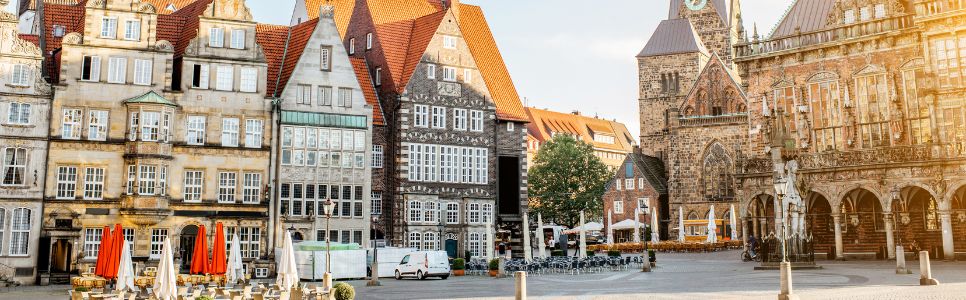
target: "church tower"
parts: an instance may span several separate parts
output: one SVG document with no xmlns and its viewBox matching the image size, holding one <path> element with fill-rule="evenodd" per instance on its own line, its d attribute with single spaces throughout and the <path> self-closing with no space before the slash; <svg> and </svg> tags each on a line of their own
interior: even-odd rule
<svg viewBox="0 0 966 300">
<path fill-rule="evenodd" d="M 691 21 L 701 40 L 710 51 L 723 59 L 726 65 L 733 66 L 733 46 L 743 39 L 744 31 L 739 0 L 670 0 L 670 6 L 668 19 L 686 19 Z"/>
</svg>

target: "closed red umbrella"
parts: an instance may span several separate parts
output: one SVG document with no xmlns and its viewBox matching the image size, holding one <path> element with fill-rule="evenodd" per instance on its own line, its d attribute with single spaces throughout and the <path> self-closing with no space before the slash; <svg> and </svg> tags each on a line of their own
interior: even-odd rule
<svg viewBox="0 0 966 300">
<path fill-rule="evenodd" d="M 210 273 L 216 275 L 224 275 L 227 270 L 227 265 L 226 244 L 223 225 L 220 221 L 216 225 L 216 230 L 212 250 L 211 263 L 209 269 Z"/>
<path fill-rule="evenodd" d="M 207 240 L 205 226 L 201 225 L 198 230 L 191 262 L 190 273 L 193 274 L 209 274 L 210 272 L 209 268 Z"/>
<path fill-rule="evenodd" d="M 123 229 L 120 224 L 116 224 L 114 230 L 110 247 L 109 254 L 107 258 L 107 265 L 105 269 L 103 277 L 108 279 L 112 279 L 116 278 L 119 265 L 122 248 L 126 242 L 123 235 Z"/>
<path fill-rule="evenodd" d="M 109 226 L 105 226 L 102 231 L 101 243 L 99 244 L 96 264 L 95 271 L 95 276 L 103 276 L 107 265 L 107 261 L 106 260 L 109 250 L 112 239 L 110 227 Z"/>
</svg>

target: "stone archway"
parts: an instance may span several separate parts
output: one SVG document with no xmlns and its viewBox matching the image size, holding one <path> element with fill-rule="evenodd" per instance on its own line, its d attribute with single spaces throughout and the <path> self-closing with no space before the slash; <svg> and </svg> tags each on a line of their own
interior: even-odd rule
<svg viewBox="0 0 966 300">
<path fill-rule="evenodd" d="M 765 194 L 759 194 L 753 198 L 748 208 L 746 225 L 750 230 L 749 234 L 754 236 L 759 239 L 764 236 L 774 234 L 776 226 L 775 213 L 775 202 L 773 196 Z"/>
<path fill-rule="evenodd" d="M 190 268 L 196 238 L 198 234 L 199 226 L 190 223 L 182 228 L 179 235 L 180 239 L 179 241 L 178 254 L 181 259 L 181 263 L 180 267 L 182 270 L 186 270 Z"/>
<path fill-rule="evenodd" d="M 955 252 L 960 253 L 966 252 L 966 185 L 964 185 L 955 191 L 955 192 L 951 198 L 950 209 L 954 246 Z"/>
<path fill-rule="evenodd" d="M 812 234 L 816 257 L 827 257 L 834 260 L 835 250 L 835 231 L 832 207 L 828 199 L 822 194 L 811 192 L 806 202 L 807 210 L 807 219 L 808 233 Z"/>
<path fill-rule="evenodd" d="M 931 256 L 936 257 L 942 252 L 942 238 L 939 202 L 929 191 L 917 186 L 909 186 L 900 190 L 899 197 L 892 205 L 892 209 L 896 217 L 896 243 L 914 253 L 920 250 L 929 251 Z"/>
<path fill-rule="evenodd" d="M 887 256 L 886 245 L 886 226 L 881 201 L 873 192 L 863 188 L 858 188 L 845 193 L 839 209 L 842 219 L 842 226 L 843 254 L 850 257 L 883 259 Z"/>
</svg>

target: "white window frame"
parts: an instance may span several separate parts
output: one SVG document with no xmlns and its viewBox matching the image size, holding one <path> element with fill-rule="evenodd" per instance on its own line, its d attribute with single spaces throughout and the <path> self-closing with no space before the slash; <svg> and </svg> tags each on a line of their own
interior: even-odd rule
<svg viewBox="0 0 966 300">
<path fill-rule="evenodd" d="M 371 168 L 375 169 L 379 169 L 383 168 L 384 152 L 384 145 L 372 145 L 372 149 Z"/>
<path fill-rule="evenodd" d="M 472 110 L 470 112 L 470 130 L 476 132 L 483 132 L 483 127 L 484 111 Z"/>
<path fill-rule="evenodd" d="M 625 181 L 625 186 L 626 190 L 633 190 L 635 189 L 635 185 L 634 178 L 626 178 Z"/>
<path fill-rule="evenodd" d="M 448 82 L 456 82 L 457 80 L 457 72 L 455 67 L 445 66 L 443 66 L 443 76 L 442 80 Z"/>
<path fill-rule="evenodd" d="M 350 108 L 352 107 L 353 95 L 353 89 L 349 88 L 338 88 L 338 107 Z"/>
<path fill-rule="evenodd" d="M 199 203 L 203 200 L 204 171 L 198 170 L 186 170 L 184 179 L 185 178 L 183 194 L 183 202 L 190 202 Z"/>
<path fill-rule="evenodd" d="M 139 41 L 141 32 L 141 20 L 125 20 L 125 30 L 124 39 L 130 41 Z"/>
<path fill-rule="evenodd" d="M 84 259 L 92 260 L 97 258 L 100 247 L 101 240 L 103 233 L 103 228 L 85 228 L 85 231 L 83 249 Z"/>
<path fill-rule="evenodd" d="M 157 192 L 156 186 L 157 181 L 158 167 L 157 165 L 139 165 L 138 172 L 138 195 L 155 195 Z"/>
<path fill-rule="evenodd" d="M 210 65 L 206 64 L 195 64 L 198 68 L 196 71 L 193 66 L 192 70 L 194 73 L 192 79 L 192 83 L 191 81 L 192 88 L 201 89 L 208 89 L 210 81 Z M 196 86 L 194 82 L 194 77 L 198 77 L 198 83 Z"/>
<path fill-rule="evenodd" d="M 56 199 L 67 200 L 71 200 L 76 199 L 76 192 L 78 171 L 76 166 L 59 166 L 57 174 Z"/>
<path fill-rule="evenodd" d="M 332 86 L 319 86 L 318 91 L 318 106 L 332 106 Z"/>
<path fill-rule="evenodd" d="M 469 203 L 467 206 L 467 224 L 482 224 L 482 215 L 481 217 L 482 212 L 481 203 Z"/>
<path fill-rule="evenodd" d="M 239 134 L 240 126 L 238 118 L 223 118 L 222 127 L 221 145 L 224 147 L 238 147 L 239 141 Z"/>
<path fill-rule="evenodd" d="M 247 31 L 243 29 L 232 29 L 231 34 L 230 49 L 245 49 L 246 43 Z"/>
<path fill-rule="evenodd" d="M 134 72 L 134 85 L 152 85 L 153 65 L 153 61 L 144 59 L 135 59 Z"/>
<path fill-rule="evenodd" d="M 251 67 L 241 67 L 240 72 L 240 85 L 239 90 L 242 92 L 253 93 L 257 92 L 258 80 L 258 69 Z"/>
<path fill-rule="evenodd" d="M 446 107 L 433 106 L 431 107 L 432 113 L 432 119 L 431 124 L 432 128 L 437 129 L 446 129 Z"/>
<path fill-rule="evenodd" d="M 188 145 L 204 145 L 206 138 L 206 116 L 193 115 L 189 115 L 187 118 L 186 133 L 185 140 Z"/>
<path fill-rule="evenodd" d="M 372 34 L 371 32 L 366 34 L 366 50 L 371 50 L 373 46 L 373 32 Z"/>
<path fill-rule="evenodd" d="M 224 29 L 222 28 L 214 27 L 209 29 L 209 47 L 220 48 L 224 47 Z"/>
<path fill-rule="evenodd" d="M 9 81 L 11 85 L 21 87 L 30 87 L 30 78 L 32 74 L 32 68 L 25 64 L 14 64 L 12 67 Z"/>
<path fill-rule="evenodd" d="M 82 59 L 81 77 L 80 81 L 96 82 L 100 81 L 101 63 L 101 58 L 98 56 L 84 56 Z M 87 67 L 89 72 L 85 75 L 87 75 L 85 78 L 84 69 L 85 64 Z"/>
<path fill-rule="evenodd" d="M 101 24 L 101 30 L 100 37 L 107 39 L 116 39 L 117 37 L 116 30 L 117 32 L 117 25 L 118 19 L 115 17 L 103 17 Z"/>
<path fill-rule="evenodd" d="M 446 224 L 460 224 L 460 204 L 456 202 L 450 202 L 445 204 L 446 208 Z"/>
<path fill-rule="evenodd" d="M 236 201 L 237 177 L 237 173 L 233 172 L 219 172 L 218 181 L 219 190 L 218 191 L 218 203 L 235 203 Z"/>
<path fill-rule="evenodd" d="M 83 196 L 85 200 L 102 200 L 103 198 L 105 174 L 105 169 L 100 167 L 86 167 L 84 176 L 84 192 Z"/>
<path fill-rule="evenodd" d="M 457 38 L 454 36 L 444 35 L 443 38 L 443 48 L 448 49 L 456 49 L 457 47 Z"/>
<path fill-rule="evenodd" d="M 320 47 L 320 66 L 321 70 L 326 71 L 331 71 L 332 53 L 332 47 L 324 45 Z"/>
<path fill-rule="evenodd" d="M 261 196 L 261 173 L 244 173 L 243 192 L 243 203 L 248 204 L 259 204 Z"/>
<path fill-rule="evenodd" d="M 349 43 L 349 55 L 354 55 L 355 53 L 355 38 L 350 38 Z"/>
<path fill-rule="evenodd" d="M 437 66 L 434 64 L 427 64 L 427 79 L 436 79 L 436 74 Z"/>
<path fill-rule="evenodd" d="M 106 81 L 109 83 L 122 84 L 126 83 L 126 74 L 127 66 L 126 68 L 127 58 L 123 57 L 110 57 L 109 60 L 108 80 Z"/>
<path fill-rule="evenodd" d="M 0 152 L 0 165 L 2 165 L 3 176 L 0 185 L 5 186 L 22 186 L 26 185 L 26 181 L 27 149 L 23 148 L 8 147 L 3 149 L 3 152 Z M 9 152 L 12 152 L 13 162 L 8 161 Z M 13 175 L 8 182 L 7 175 Z M 3 222 L 0 222 L 0 227 L 2 227 Z"/>
<path fill-rule="evenodd" d="M 454 116 L 454 120 L 453 129 L 460 131 L 466 131 L 467 127 L 468 113 L 466 109 L 454 108 L 453 111 Z"/>
<path fill-rule="evenodd" d="M 8 124 L 23 125 L 30 125 L 30 115 L 32 111 L 32 104 L 28 103 L 18 102 L 11 102 L 8 106 L 7 121 Z"/>
<path fill-rule="evenodd" d="M 464 69 L 464 83 L 472 83 L 473 79 L 473 70 L 471 69 Z"/>
<path fill-rule="evenodd" d="M 246 119 L 245 136 L 245 148 L 262 148 L 262 138 L 264 127 L 264 122 L 259 119 Z"/>
<path fill-rule="evenodd" d="M 414 105 L 414 127 L 423 128 L 429 128 L 429 106 L 425 105 Z"/>
<path fill-rule="evenodd" d="M 88 132 L 87 139 L 94 141 L 105 141 L 107 138 L 107 132 L 109 124 L 109 111 L 103 110 L 88 110 Z"/>
<path fill-rule="evenodd" d="M 234 83 L 234 67 L 229 65 L 220 65 L 217 67 L 216 90 L 223 91 L 233 91 Z"/>
<path fill-rule="evenodd" d="M 624 213 L 623 204 L 623 200 L 617 199 L 618 200 L 614 200 L 614 213 L 618 214 L 622 214 Z"/>
<path fill-rule="evenodd" d="M 422 207 L 423 203 L 419 201 L 410 200 L 408 204 L 408 223 L 423 223 L 423 211 Z"/>
<path fill-rule="evenodd" d="M 370 204 L 371 210 L 370 215 L 381 215 L 382 213 L 382 193 L 380 192 L 371 192 L 370 199 Z"/>
<path fill-rule="evenodd" d="M 142 141 L 150 142 L 154 142 L 158 141 L 160 136 L 161 122 L 161 112 L 140 112 L 140 130 L 141 134 L 140 137 Z"/>
<path fill-rule="evenodd" d="M 152 228 L 150 248 L 149 259 L 154 260 L 160 259 L 163 249 L 162 250 L 164 241 L 168 238 L 168 229 L 164 228 Z"/>
<path fill-rule="evenodd" d="M 62 127 L 61 134 L 63 139 L 80 139 L 82 130 L 81 126 L 82 122 L 82 110 L 80 109 L 68 108 L 63 109 Z"/>
</svg>

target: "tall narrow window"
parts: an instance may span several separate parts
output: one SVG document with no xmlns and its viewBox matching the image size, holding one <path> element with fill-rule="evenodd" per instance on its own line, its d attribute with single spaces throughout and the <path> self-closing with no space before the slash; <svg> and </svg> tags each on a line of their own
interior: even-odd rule
<svg viewBox="0 0 966 300">
<path fill-rule="evenodd" d="M 454 121 L 454 130 L 458 130 L 463 131 L 467 130 L 467 109 L 453 109 Z"/>
<path fill-rule="evenodd" d="M 26 149 L 22 148 L 5 148 L 3 151 L 2 163 L 3 169 L 3 178 L 2 185 L 9 186 L 21 186 L 25 184 L 26 164 Z M 3 223 L 0 223 L 1 228 Z"/>
<path fill-rule="evenodd" d="M 446 129 L 446 108 L 442 107 L 432 106 L 432 127 L 438 129 Z"/>
<path fill-rule="evenodd" d="M 459 224 L 460 216 L 459 203 L 446 203 L 446 224 Z"/>
<path fill-rule="evenodd" d="M 81 120 L 82 118 L 80 109 L 64 109 L 63 111 L 62 134 L 62 138 L 67 139 L 79 139 L 81 131 Z"/>
<path fill-rule="evenodd" d="M 110 57 L 109 60 L 109 66 L 108 83 L 120 83 L 122 84 L 126 82 L 126 72 L 127 68 L 126 65 L 127 59 L 123 57 Z"/>
<path fill-rule="evenodd" d="M 471 69 L 464 69 L 464 78 L 463 82 L 466 83 L 472 83 L 473 79 L 473 73 Z"/>
<path fill-rule="evenodd" d="M 130 195 L 134 194 L 137 177 L 137 166 L 132 164 L 128 166 L 128 171 L 126 185 L 126 194 Z"/>
<path fill-rule="evenodd" d="M 366 38 L 366 50 L 371 50 L 373 46 L 373 33 L 369 32 L 371 33 L 367 33 Z"/>
<path fill-rule="evenodd" d="M 320 66 L 321 70 L 326 71 L 331 71 L 331 61 L 332 47 L 328 46 L 322 46 L 320 49 Z"/>
<path fill-rule="evenodd" d="M 30 124 L 30 117 L 32 105 L 27 103 L 11 102 L 9 106 L 8 116 L 7 120 L 9 124 L 18 124 L 23 125 Z"/>
<path fill-rule="evenodd" d="M 910 133 L 910 142 L 915 145 L 928 143 L 932 141 L 929 106 L 928 97 L 920 97 L 917 78 L 922 78 L 923 69 L 919 68 L 901 71 L 903 91 L 904 106 Z"/>
<path fill-rule="evenodd" d="M 211 47 L 220 48 L 224 46 L 224 28 L 211 28 L 209 36 L 209 46 Z"/>
<path fill-rule="evenodd" d="M 481 222 L 481 207 L 479 203 L 470 203 L 467 208 L 468 220 L 467 222 L 470 224 L 480 224 Z"/>
<path fill-rule="evenodd" d="M 236 178 L 237 174 L 232 172 L 220 172 L 219 175 L 219 184 L 218 199 L 219 203 L 234 203 L 235 201 L 237 180 Z"/>
<path fill-rule="evenodd" d="M 370 199 L 371 205 L 371 215 L 381 215 L 382 213 L 382 193 L 380 192 L 372 192 L 371 195 Z"/>
<path fill-rule="evenodd" d="M 168 229 L 152 229 L 149 259 L 160 259 L 163 250 L 163 246 L 162 246 L 168 235 Z"/>
<path fill-rule="evenodd" d="M 457 80 L 456 73 L 456 68 L 452 67 L 444 66 L 443 69 L 443 80 L 446 81 L 450 82 L 454 82 Z"/>
<path fill-rule="evenodd" d="M 855 78 L 856 94 L 856 107 L 858 114 L 858 135 L 859 133 L 862 148 L 869 148 L 886 146 L 890 145 L 889 113 L 891 112 L 889 101 L 888 88 L 885 74 L 879 74 L 877 75 L 863 76 Z"/>
<path fill-rule="evenodd" d="M 190 145 L 204 145 L 205 141 L 206 116 L 188 116 L 187 120 L 186 143 Z"/>
<path fill-rule="evenodd" d="M 75 199 L 76 195 L 77 173 L 77 167 L 73 166 L 59 166 L 57 174 L 57 188 L 56 199 L 64 199 L 68 200 Z"/>
<path fill-rule="evenodd" d="M 260 148 L 262 144 L 263 121 L 255 119 L 246 119 L 245 136 L 245 147 L 250 148 Z"/>
<path fill-rule="evenodd" d="M 160 112 L 142 112 L 141 115 L 141 140 L 150 142 L 159 141 L 160 119 Z"/>
<path fill-rule="evenodd" d="M 25 87 L 30 86 L 31 69 L 29 66 L 22 64 L 15 64 L 12 68 L 10 79 L 10 84 L 16 86 Z"/>
<path fill-rule="evenodd" d="M 323 106 L 331 106 L 332 104 L 332 87 L 324 86 L 320 86 L 318 89 L 318 105 Z"/>
<path fill-rule="evenodd" d="M 199 202 L 202 200 L 203 186 L 204 178 L 203 171 L 187 171 L 185 172 L 184 199 L 185 202 Z"/>
<path fill-rule="evenodd" d="M 205 64 L 194 64 L 193 67 L 192 87 L 200 89 L 208 89 L 209 81 L 209 65 Z"/>
<path fill-rule="evenodd" d="M 372 151 L 371 166 L 373 168 L 382 168 L 383 166 L 384 153 L 383 152 L 383 146 L 381 145 L 373 145 Z"/>
<path fill-rule="evenodd" d="M 103 193 L 105 169 L 101 168 L 87 167 L 85 171 L 84 190 L 84 199 L 89 200 L 99 200 L 103 199 Z"/>
<path fill-rule="evenodd" d="M 99 253 L 100 245 L 103 232 L 103 228 L 86 228 L 84 236 L 83 253 L 85 259 L 96 259 Z"/>
<path fill-rule="evenodd" d="M 227 147 L 237 147 L 239 140 L 239 118 L 224 118 L 223 121 L 221 142 L 222 146 Z"/>
<path fill-rule="evenodd" d="M 418 223 L 423 221 L 422 202 L 416 201 L 409 201 L 409 214 L 408 223 Z"/>
<path fill-rule="evenodd" d="M 940 87 L 950 87 L 959 86 L 962 73 L 960 66 L 960 58 L 958 54 L 957 40 L 953 39 L 940 39 L 934 41 L 934 45 L 931 49 L 934 64 Z M 964 42 L 962 39 L 960 43 Z"/>
<path fill-rule="evenodd" d="M 354 55 L 355 53 L 355 38 L 350 38 L 349 43 L 349 55 Z"/>
<path fill-rule="evenodd" d="M 258 78 L 258 73 L 256 68 L 246 67 L 242 67 L 240 71 L 240 88 L 239 88 L 241 92 L 247 92 L 252 93 L 257 92 Z"/>
<path fill-rule="evenodd" d="M 436 65 L 432 64 L 427 64 L 427 78 L 430 79 L 436 79 Z"/>
<path fill-rule="evenodd" d="M 443 47 L 447 49 L 456 49 L 457 44 L 456 39 L 456 37 L 452 36 L 443 36 Z"/>
<path fill-rule="evenodd" d="M 795 88 L 791 86 L 774 89 L 774 102 L 772 106 L 775 108 L 776 112 L 780 109 L 785 117 L 786 127 L 791 132 L 797 131 L 797 124 L 796 119 L 798 115 L 795 108 L 796 101 L 794 91 Z"/>
<path fill-rule="evenodd" d="M 140 40 L 141 28 L 141 22 L 138 20 L 126 20 L 125 23 L 125 28 L 124 39 L 131 41 L 136 41 Z"/>
<path fill-rule="evenodd" d="M 375 71 L 374 82 L 376 86 L 380 86 L 381 84 L 381 78 L 382 68 L 376 68 Z"/>
<path fill-rule="evenodd" d="M 809 84 L 809 95 L 814 129 L 815 143 L 816 150 L 821 151 L 839 149 L 843 144 L 842 121 L 840 114 L 842 110 L 837 82 L 833 81 L 823 81 Z"/>
<path fill-rule="evenodd" d="M 247 32 L 243 29 L 233 29 L 231 32 L 231 39 L 230 48 L 235 49 L 244 49 L 246 45 L 246 36 Z"/>
<path fill-rule="evenodd" d="M 139 59 L 135 59 L 135 65 L 134 84 L 139 85 L 150 85 L 152 80 L 152 66 L 153 62 L 150 60 Z"/>
<path fill-rule="evenodd" d="M 483 130 L 483 115 L 484 115 L 482 111 L 477 111 L 473 110 L 475 111 L 471 111 L 470 128 L 471 131 L 482 132 Z"/>
<path fill-rule="evenodd" d="M 232 91 L 234 83 L 233 74 L 234 68 L 231 66 L 226 66 L 222 65 L 217 67 L 216 89 L 222 91 Z"/>
<path fill-rule="evenodd" d="M 429 106 L 423 105 L 414 105 L 414 126 L 416 127 L 429 128 Z"/>
<path fill-rule="evenodd" d="M 114 39 L 116 38 L 117 24 L 117 18 L 103 18 L 101 28 L 101 38 Z"/>
<path fill-rule="evenodd" d="M 108 119 L 108 111 L 100 110 L 89 110 L 88 127 L 88 140 L 100 141 L 104 141 L 107 137 Z"/>
<path fill-rule="evenodd" d="M 96 56 L 84 56 L 82 64 L 82 68 L 81 81 L 100 81 L 100 57 Z"/>
<path fill-rule="evenodd" d="M 311 105 L 312 101 L 312 85 L 298 84 L 296 87 L 296 103 L 304 105 Z"/>
<path fill-rule="evenodd" d="M 352 107 L 352 102 L 353 100 L 352 95 L 353 90 L 348 88 L 339 88 L 339 106 L 341 107 L 345 107 L 347 108 Z"/>
<path fill-rule="evenodd" d="M 157 170 L 157 166 L 153 165 L 139 165 L 139 182 L 138 191 L 139 195 L 155 195 L 156 191 Z"/>
<path fill-rule="evenodd" d="M 250 204 L 255 204 L 259 203 L 261 191 L 261 174 L 257 173 L 244 173 L 243 199 L 243 203 Z"/>
</svg>

